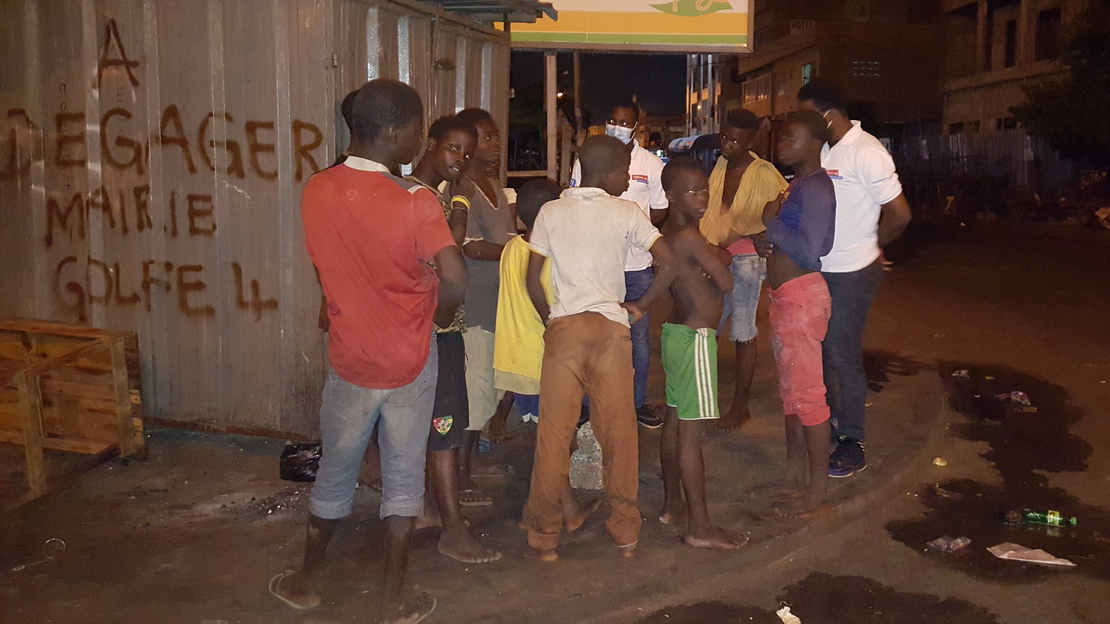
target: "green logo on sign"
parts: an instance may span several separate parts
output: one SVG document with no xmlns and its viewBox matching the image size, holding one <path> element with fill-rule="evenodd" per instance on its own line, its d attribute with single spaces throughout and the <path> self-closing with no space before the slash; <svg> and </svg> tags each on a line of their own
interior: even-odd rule
<svg viewBox="0 0 1110 624">
<path fill-rule="evenodd" d="M 665 13 L 678 16 L 691 17 L 706 15 L 725 10 L 731 10 L 732 8 L 729 2 L 721 0 L 673 0 L 672 2 L 650 5 L 654 8 Z"/>
</svg>

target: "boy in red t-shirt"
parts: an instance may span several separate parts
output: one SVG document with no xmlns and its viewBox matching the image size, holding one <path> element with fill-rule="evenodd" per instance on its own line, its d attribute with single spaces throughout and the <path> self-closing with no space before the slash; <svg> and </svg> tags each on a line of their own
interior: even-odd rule
<svg viewBox="0 0 1110 624">
<path fill-rule="evenodd" d="M 397 178 L 389 172 L 415 158 L 423 142 L 423 108 L 418 94 L 409 85 L 380 78 L 361 87 L 353 105 L 354 131 L 359 140 L 344 163 L 313 176 L 304 189 L 301 207 L 307 250 L 318 272 L 328 304 L 330 369 L 323 393 L 320 418 L 323 453 L 312 494 L 303 568 L 271 578 L 270 592 L 291 606 L 303 610 L 320 604 L 317 574 L 338 521 L 351 513 L 359 468 L 374 426 L 378 423 L 384 487 L 380 514 L 387 528 L 382 623 L 420 620 L 435 608 L 435 599 L 425 593 L 403 602 L 401 595 L 414 525 L 423 508 L 425 453 L 437 378 L 433 319 L 442 326 L 449 325 L 465 291 L 466 267 L 436 198 L 422 186 Z"/>
</svg>

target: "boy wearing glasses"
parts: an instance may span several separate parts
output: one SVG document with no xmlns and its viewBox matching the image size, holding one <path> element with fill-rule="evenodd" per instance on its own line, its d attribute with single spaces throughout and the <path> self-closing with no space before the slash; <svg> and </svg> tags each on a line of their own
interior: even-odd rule
<svg viewBox="0 0 1110 624">
<path fill-rule="evenodd" d="M 677 158 L 669 161 L 662 174 L 662 180 L 672 212 L 662 232 L 676 256 L 679 273 L 669 288 L 674 302 L 670 320 L 663 325 L 661 341 L 662 362 L 666 375 L 667 412 L 660 443 L 660 454 L 665 498 L 660 523 L 675 524 L 685 516 L 689 527 L 683 541 L 689 546 L 702 548 L 735 549 L 745 544 L 748 539 L 712 524 L 707 511 L 703 446 L 707 421 L 720 419 L 717 401 L 717 326 L 720 321 L 725 294 L 733 290 L 733 279 L 729 267 L 730 257 L 720 248 L 711 247 L 699 231 L 698 224 L 709 205 L 709 182 L 699 162 L 689 158 Z"/>
</svg>

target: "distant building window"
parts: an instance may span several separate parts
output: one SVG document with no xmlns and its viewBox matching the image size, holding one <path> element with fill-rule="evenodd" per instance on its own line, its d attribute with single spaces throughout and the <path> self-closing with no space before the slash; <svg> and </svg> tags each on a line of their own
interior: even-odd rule
<svg viewBox="0 0 1110 624">
<path fill-rule="evenodd" d="M 1007 68 L 1015 66 L 1016 56 L 1017 20 L 1008 20 L 1005 25 L 1005 40 L 1004 61 L 1003 66 Z"/>
<path fill-rule="evenodd" d="M 1001 130 L 1014 129 L 1018 127 L 1016 119 L 1012 117 L 1006 117 L 1004 118 L 997 118 L 995 121 L 996 130 Z"/>
<path fill-rule="evenodd" d="M 961 134 L 964 130 L 964 124 L 965 123 L 961 122 L 954 123 L 948 124 L 948 134 L 953 135 L 957 134 Z"/>
<path fill-rule="evenodd" d="M 852 76 L 859 78 L 880 78 L 880 65 L 879 61 L 852 61 Z"/>
<path fill-rule="evenodd" d="M 801 66 L 801 79 L 803 85 L 809 83 L 813 78 L 813 63 L 809 63 Z"/>
<path fill-rule="evenodd" d="M 1041 11 L 1038 16 L 1035 49 L 1035 60 L 1052 60 L 1058 57 L 1061 19 L 1061 13 L 1059 8 Z"/>
</svg>

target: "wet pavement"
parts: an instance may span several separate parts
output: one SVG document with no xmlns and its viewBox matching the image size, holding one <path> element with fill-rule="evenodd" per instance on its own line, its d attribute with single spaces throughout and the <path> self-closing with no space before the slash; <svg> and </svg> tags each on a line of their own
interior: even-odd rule
<svg viewBox="0 0 1110 624">
<path fill-rule="evenodd" d="M 483 482 L 496 496 L 495 506 L 469 513 L 482 540 L 506 553 L 501 563 L 482 566 L 458 564 L 435 553 L 436 530 L 419 532 L 408 581 L 441 599 L 431 622 L 779 622 L 773 611 L 788 603 L 804 623 L 1001 622 L 1106 623 L 1110 609 L 1110 516 L 1110 418 L 1110 326 L 1101 319 L 1110 305 L 1110 254 L 1066 242 L 969 231 L 954 237 L 934 237 L 888 274 L 870 319 L 866 364 L 870 382 L 868 470 L 857 477 L 835 481 L 833 494 L 844 514 L 838 522 L 795 523 L 779 520 L 742 492 L 779 475 L 785 458 L 775 375 L 765 344 L 753 391 L 753 421 L 739 433 L 711 433 L 708 451 L 710 512 L 718 522 L 751 535 L 753 543 L 736 554 L 698 551 L 681 546 L 678 531 L 654 522 L 662 496 L 657 457 L 658 432 L 641 431 L 641 510 L 645 518 L 641 555 L 635 562 L 620 561 L 596 519 L 562 547 L 562 561 L 545 567 L 520 560 L 524 537 L 514 526 L 527 489 L 532 431 L 514 423 L 515 443 L 495 447 L 492 458 L 516 468 L 512 478 Z M 375 608 L 382 527 L 377 517 L 377 494 L 359 489 L 354 516 L 339 529 L 325 577 L 325 605 L 308 613 L 295 613 L 265 593 L 268 577 L 297 563 L 302 549 L 306 487 L 275 478 L 282 442 L 154 429 L 149 461 L 103 464 L 46 498 L 0 516 L 0 622 L 285 622 L 312 623 L 365 621 Z M 1077 563 L 1071 571 L 995 559 L 984 549 L 1004 540 L 1042 549 Z M 1025 506 L 1079 517 L 1073 530 L 1006 525 L 998 520 L 1007 511 Z M 43 542 L 54 536 L 67 541 L 66 557 L 11 573 L 11 567 L 41 559 Z M 972 545 L 952 555 L 926 549 L 925 542 L 945 534 L 970 536 Z M 995 395 L 1023 390 L 1035 411 Z M 721 380 L 731 379 L 730 348 L 722 347 Z M 657 365 L 651 401 L 662 400 Z M 908 425 L 928 421 L 928 435 Z M 944 468 L 930 464 L 933 455 L 947 459 Z"/>
</svg>

